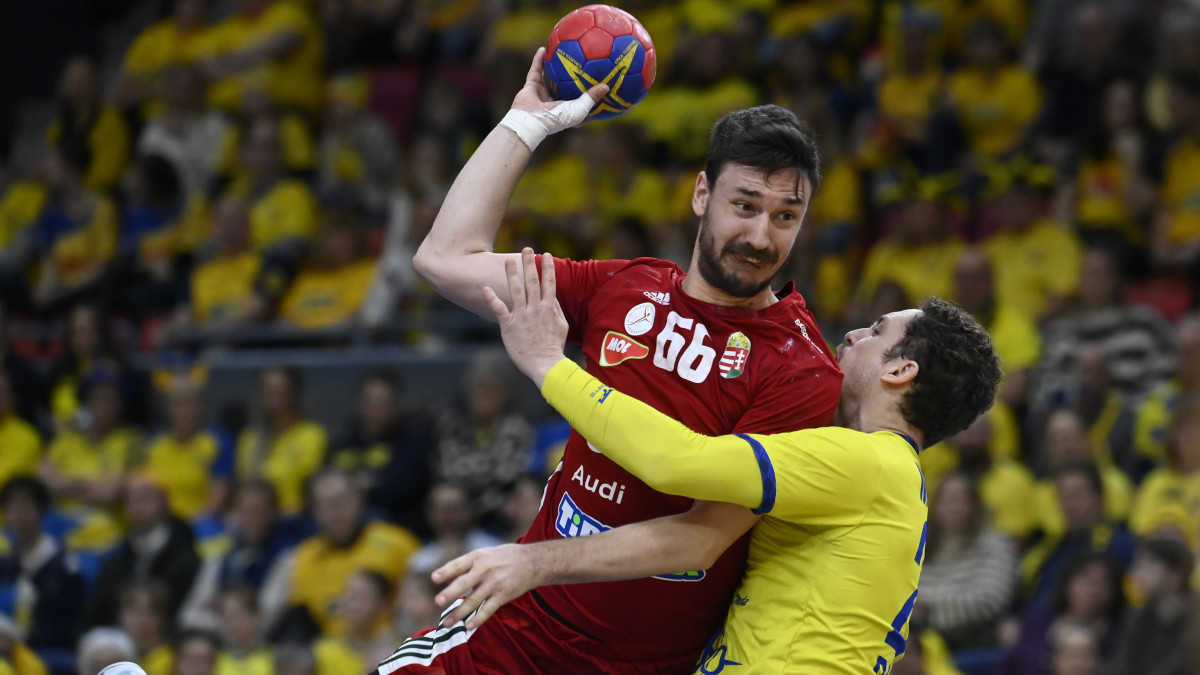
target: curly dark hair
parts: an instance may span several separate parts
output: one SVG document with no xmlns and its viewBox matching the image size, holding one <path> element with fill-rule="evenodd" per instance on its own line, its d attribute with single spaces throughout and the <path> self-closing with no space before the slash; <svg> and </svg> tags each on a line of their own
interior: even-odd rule
<svg viewBox="0 0 1200 675">
<path fill-rule="evenodd" d="M 900 411 L 905 420 L 922 433 L 924 446 L 928 447 L 966 428 L 993 405 L 1001 375 L 1000 365 L 990 334 L 964 310 L 940 298 L 930 297 L 918 305 L 922 313 L 907 323 L 903 338 L 884 355 L 885 361 L 895 358 L 911 359 L 917 363 L 919 369 L 912 386 L 901 401 Z"/>
<path fill-rule="evenodd" d="M 818 148 L 811 129 L 790 110 L 773 104 L 769 104 L 726 113 L 712 128 L 705 170 L 711 190 L 726 164 L 731 162 L 762 170 L 769 176 L 788 169 L 794 169 L 798 176 L 807 175 L 811 185 L 809 199 L 815 194 L 820 182 L 820 161 Z"/>
</svg>

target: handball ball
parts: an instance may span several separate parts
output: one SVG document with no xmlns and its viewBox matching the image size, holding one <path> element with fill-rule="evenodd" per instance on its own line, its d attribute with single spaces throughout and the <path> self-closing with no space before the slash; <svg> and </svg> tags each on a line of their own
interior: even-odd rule
<svg viewBox="0 0 1200 675">
<path fill-rule="evenodd" d="M 558 100 L 573 100 L 596 84 L 607 84 L 611 90 L 592 110 L 587 119 L 606 119 L 622 115 L 642 100 L 653 84 L 656 73 L 656 53 L 649 34 L 637 19 L 627 12 L 611 6 L 598 4 L 585 6 L 571 12 L 558 22 L 551 32 L 545 54 L 543 68 L 545 83 L 551 94 Z"/>
<path fill-rule="evenodd" d="M 98 675 L 147 675 L 146 671 L 136 663 L 128 662 L 116 662 L 102 669 Z"/>
</svg>

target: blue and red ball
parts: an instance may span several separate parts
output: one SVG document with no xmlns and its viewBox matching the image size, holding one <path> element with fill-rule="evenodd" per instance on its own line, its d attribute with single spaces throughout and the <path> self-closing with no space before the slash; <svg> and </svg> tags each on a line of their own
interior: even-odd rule
<svg viewBox="0 0 1200 675">
<path fill-rule="evenodd" d="M 606 119 L 624 114 L 642 100 L 655 80 L 657 61 L 654 46 L 649 34 L 637 19 L 627 12 L 608 5 L 589 5 L 571 12 L 556 24 L 550 35 L 543 65 L 544 80 L 549 91 L 558 100 L 573 100 L 595 84 L 606 83 L 610 88 L 609 94 L 594 107 L 587 119 Z"/>
</svg>

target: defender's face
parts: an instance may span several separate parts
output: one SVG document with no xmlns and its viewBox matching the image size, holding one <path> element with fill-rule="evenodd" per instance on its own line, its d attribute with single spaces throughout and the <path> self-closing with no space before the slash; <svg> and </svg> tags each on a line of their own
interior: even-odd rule
<svg viewBox="0 0 1200 675">
<path fill-rule="evenodd" d="M 844 340 L 836 349 L 838 361 L 845 375 L 843 388 L 852 387 L 856 391 L 865 391 L 864 387 L 871 381 L 877 379 L 883 373 L 885 366 L 885 354 L 902 339 L 908 323 L 914 318 L 920 315 L 920 310 L 909 309 L 882 315 L 869 327 L 856 329 L 845 334 Z"/>
<path fill-rule="evenodd" d="M 763 171 L 735 163 L 725 165 L 714 186 L 703 172 L 699 175 L 693 197 L 693 210 L 701 219 L 696 250 L 698 269 L 705 282 L 723 292 L 736 297 L 753 297 L 766 288 L 788 257 L 806 211 L 811 188 L 807 176 L 800 176 L 792 169 L 780 171 L 768 177 Z"/>
</svg>

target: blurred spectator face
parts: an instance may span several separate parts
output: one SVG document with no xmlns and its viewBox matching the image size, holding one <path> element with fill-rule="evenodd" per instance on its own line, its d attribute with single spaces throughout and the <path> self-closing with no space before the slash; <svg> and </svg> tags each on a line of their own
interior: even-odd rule
<svg viewBox="0 0 1200 675">
<path fill-rule="evenodd" d="M 1176 469 L 1181 473 L 1190 474 L 1200 468 L 1200 411 L 1192 405 L 1181 410 L 1176 414 L 1180 416 L 1174 422 L 1169 439 L 1169 452 Z"/>
<path fill-rule="evenodd" d="M 264 120 L 258 120 L 251 125 L 247 134 L 242 152 L 243 163 L 252 176 L 257 179 L 263 179 L 273 177 L 279 172 L 282 165 L 282 150 L 279 127 L 274 121 Z"/>
<path fill-rule="evenodd" d="M 126 489 L 125 504 L 126 513 L 132 535 L 144 535 L 167 521 L 168 516 L 167 503 L 165 497 L 159 487 L 144 479 L 136 478 L 129 481 Z"/>
<path fill-rule="evenodd" d="M 1106 90 L 1104 96 L 1103 112 L 1105 125 L 1109 131 L 1113 132 L 1135 128 L 1139 115 L 1138 110 L 1137 89 L 1133 82 L 1126 80 L 1118 80 L 1109 85 Z"/>
<path fill-rule="evenodd" d="M 182 382 L 174 385 L 168 395 L 167 406 L 167 412 L 172 432 L 178 436 L 185 437 L 200 427 L 202 407 L 202 393 L 198 386 L 190 382 Z"/>
<path fill-rule="evenodd" d="M 1076 533 L 1088 532 L 1104 520 L 1103 508 L 1104 508 L 1103 496 L 1084 475 L 1076 471 L 1068 471 L 1058 478 L 1056 484 L 1058 497 L 1068 531 Z"/>
<path fill-rule="evenodd" d="M 906 238 L 915 243 L 926 243 L 935 241 L 941 238 L 943 214 L 941 208 L 936 202 L 925 199 L 916 199 L 905 205 L 902 221 Z"/>
<path fill-rule="evenodd" d="M 13 412 L 13 400 L 11 383 L 8 374 L 4 371 L 0 371 L 0 421 Z"/>
<path fill-rule="evenodd" d="M 436 536 L 462 536 L 468 531 L 472 523 L 472 515 L 469 497 L 460 487 L 443 484 L 433 488 L 429 498 L 427 516 L 430 527 Z"/>
<path fill-rule="evenodd" d="M 469 404 L 472 414 L 476 420 L 486 423 L 496 420 L 506 409 L 510 401 L 510 395 L 506 383 L 498 379 L 488 377 L 479 379 L 472 383 L 468 396 Z"/>
<path fill-rule="evenodd" d="M 1052 629 L 1052 675 L 1092 675 L 1099 665 L 1100 649 L 1099 642 L 1092 631 L 1080 625 L 1059 623 Z"/>
<path fill-rule="evenodd" d="M 231 253 L 238 253 L 247 249 L 249 242 L 250 226 L 249 215 L 245 202 L 233 195 L 226 195 L 217 204 L 214 215 L 215 233 L 217 240 L 224 252 Z"/>
<path fill-rule="evenodd" d="M 160 643 L 163 639 L 166 626 L 164 613 L 150 588 L 139 587 L 125 593 L 120 608 L 120 627 L 127 632 L 134 641 L 139 651 L 144 653 Z"/>
<path fill-rule="evenodd" d="M 1066 613 L 1073 617 L 1083 617 L 1090 619 L 1105 615 L 1114 599 L 1112 593 L 1113 580 L 1107 567 L 1103 563 L 1096 562 L 1084 567 L 1067 582 L 1067 608 Z"/>
<path fill-rule="evenodd" d="M 214 675 L 218 652 L 216 645 L 207 639 L 199 637 L 192 637 L 181 642 L 177 648 L 174 667 L 174 675 Z"/>
<path fill-rule="evenodd" d="M 339 610 L 347 625 L 347 634 L 358 635 L 371 635 L 381 614 L 388 608 L 388 598 L 381 591 L 380 586 L 367 575 L 362 573 L 355 573 L 348 581 L 339 603 Z"/>
<path fill-rule="evenodd" d="M 1102 346 L 1095 344 L 1084 344 L 1077 351 L 1074 361 L 1074 371 L 1084 392 L 1097 393 L 1108 391 L 1111 381 L 1108 365 L 1108 357 Z"/>
<path fill-rule="evenodd" d="M 186 111 L 197 111 L 203 109 L 204 83 L 200 73 L 195 67 L 179 65 L 171 67 L 166 71 L 164 78 L 164 90 L 163 95 L 166 106 L 170 109 Z"/>
<path fill-rule="evenodd" d="M 88 360 L 97 355 L 100 345 L 100 317 L 94 308 L 81 304 L 71 311 L 68 321 L 68 344 L 74 357 L 81 360 Z"/>
<path fill-rule="evenodd" d="M 397 605 L 398 623 L 406 627 L 416 627 L 415 630 L 436 624 L 442 610 L 436 605 L 435 598 L 437 589 L 433 584 L 427 574 L 413 573 L 405 577 Z"/>
<path fill-rule="evenodd" d="M 258 624 L 259 616 L 252 603 L 244 595 L 242 591 L 230 591 L 222 594 L 220 602 L 221 630 L 222 635 L 230 646 L 240 651 L 250 651 L 258 644 Z"/>
<path fill-rule="evenodd" d="M 397 393 L 389 383 L 375 379 L 365 381 L 359 399 L 359 411 L 365 426 L 369 433 L 377 435 L 383 432 L 391 426 L 397 417 L 399 403 Z"/>
<path fill-rule="evenodd" d="M 1006 47 L 1002 28 L 997 24 L 991 21 L 979 21 L 969 30 L 966 52 L 968 59 L 974 66 L 988 70 L 997 68 L 1003 64 L 1004 60 Z"/>
<path fill-rule="evenodd" d="M 274 500 L 266 488 L 250 485 L 239 488 L 233 507 L 233 517 L 242 541 L 251 546 L 259 545 L 266 541 L 274 527 L 276 518 L 276 508 Z"/>
<path fill-rule="evenodd" d="M 453 136 L 460 132 L 465 114 L 465 106 L 461 93 L 453 84 L 446 82 L 434 82 L 426 91 L 421 104 L 420 115 L 423 122 L 433 131 L 449 136 Z"/>
<path fill-rule="evenodd" d="M 96 73 L 93 65 L 87 58 L 77 57 L 68 62 L 63 73 L 61 85 L 61 93 L 63 98 L 72 105 L 90 105 L 96 101 L 98 94 L 98 86 Z"/>
<path fill-rule="evenodd" d="M 267 370 L 261 377 L 261 393 L 263 408 L 268 417 L 272 419 L 293 414 L 295 407 L 295 395 L 291 382 L 285 373 L 277 370 Z"/>
<path fill-rule="evenodd" d="M 1039 197 L 1034 191 L 1024 186 L 1014 185 L 993 200 L 999 217 L 998 224 L 1001 229 L 1009 231 L 1021 231 L 1035 222 L 1040 214 L 1041 204 Z"/>
<path fill-rule="evenodd" d="M 1173 125 L 1179 128 L 1186 129 L 1195 123 L 1200 115 L 1200 95 L 1186 90 L 1177 84 L 1172 83 L 1168 91 L 1168 111 Z"/>
<path fill-rule="evenodd" d="M 730 62 L 728 45 L 725 37 L 718 33 L 709 33 L 698 38 L 690 53 L 690 64 L 695 83 L 701 86 L 715 84 L 726 76 Z M 812 61 L 817 61 L 814 54 Z M 803 66 L 803 60 L 799 65 Z"/>
<path fill-rule="evenodd" d="M 264 10 L 272 4 L 275 0 L 239 0 L 238 7 L 239 11 L 247 15 L 256 15 Z"/>
<path fill-rule="evenodd" d="M 814 82 L 820 78 L 821 70 L 821 60 L 811 39 L 803 35 L 799 35 L 786 41 L 781 49 L 779 67 L 789 80 L 796 82 Z"/>
<path fill-rule="evenodd" d="M 932 511 L 932 515 L 943 532 L 949 535 L 964 535 L 972 516 L 973 507 L 968 480 L 962 475 L 953 475 L 946 478 L 939 487 Z"/>
<path fill-rule="evenodd" d="M 1185 389 L 1193 389 L 1200 386 L 1200 320 L 1184 318 L 1178 325 L 1176 331 L 1176 376 Z"/>
<path fill-rule="evenodd" d="M 1079 415 L 1073 411 L 1060 409 L 1053 412 L 1047 420 L 1045 432 L 1045 445 L 1051 468 L 1057 469 L 1071 463 L 1091 461 L 1092 453 L 1085 425 Z"/>
<path fill-rule="evenodd" d="M 1159 560 L 1150 555 L 1139 553 L 1135 558 L 1130 570 L 1130 576 L 1144 598 L 1151 599 L 1159 597 L 1176 589 L 1177 581 L 1169 568 Z"/>
<path fill-rule="evenodd" d="M 962 463 L 969 463 L 988 456 L 992 430 L 989 417 L 985 414 L 980 416 L 967 428 L 950 439 L 950 443 L 959 451 Z"/>
<path fill-rule="evenodd" d="M 87 393 L 86 404 L 87 409 L 90 414 L 93 427 L 100 432 L 106 432 L 114 430 L 120 425 L 122 404 L 120 389 L 115 382 L 101 381 L 90 386 Z"/>
<path fill-rule="evenodd" d="M 345 222 L 324 228 L 321 235 L 318 251 L 326 266 L 334 269 L 344 267 L 353 263 L 360 257 L 359 253 L 357 224 Z"/>
<path fill-rule="evenodd" d="M 926 68 L 928 63 L 929 45 L 929 31 L 921 21 L 912 20 L 905 23 L 902 38 L 902 57 L 905 70 L 912 73 L 923 72 Z"/>
<path fill-rule="evenodd" d="M 410 159 L 412 170 L 416 173 L 419 180 L 423 177 L 428 180 L 440 179 L 445 180 L 450 177 L 452 163 L 449 151 L 444 142 L 435 135 L 417 137 L 413 142 Z"/>
<path fill-rule="evenodd" d="M 206 16 L 206 4 L 205 0 L 176 0 L 174 11 L 174 19 L 180 26 L 186 29 L 200 28 L 204 25 Z"/>
<path fill-rule="evenodd" d="M 1079 291 L 1081 305 L 1086 309 L 1098 309 L 1108 307 L 1119 302 L 1121 283 L 1120 272 L 1114 259 L 1107 254 L 1097 250 L 1090 250 L 1085 255 Z"/>
<path fill-rule="evenodd" d="M 1114 48 L 1115 36 L 1114 29 L 1108 16 L 1100 5 L 1096 4 L 1085 5 L 1078 10 L 1075 17 L 1076 42 L 1079 46 L 1081 62 L 1085 67 L 1089 66 L 1096 67 L 1108 60 Z"/>
<path fill-rule="evenodd" d="M 350 542 L 362 519 L 363 505 L 363 498 L 361 490 L 349 476 L 335 472 L 321 475 L 313 485 L 313 516 L 320 532 L 336 544 L 345 544 Z"/>
<path fill-rule="evenodd" d="M 11 531 L 16 541 L 23 545 L 38 541 L 42 530 L 42 521 L 43 513 L 34 498 L 22 491 L 14 491 L 5 504 L 0 505 L 3 509 L 3 524 L 5 528 Z"/>
<path fill-rule="evenodd" d="M 540 508 L 543 492 L 543 484 L 530 477 L 522 477 L 507 496 L 502 508 L 504 519 L 509 526 L 510 532 L 523 533 L 527 531 L 534 521 Z"/>
<path fill-rule="evenodd" d="M 911 306 L 903 288 L 897 283 L 889 281 L 880 284 L 876 290 L 867 309 L 867 316 L 876 317 L 906 309 Z"/>
<path fill-rule="evenodd" d="M 983 251 L 975 247 L 964 252 L 956 263 L 954 277 L 957 300 L 967 311 L 981 316 L 989 310 L 994 299 L 994 286 L 991 265 Z"/>
</svg>

